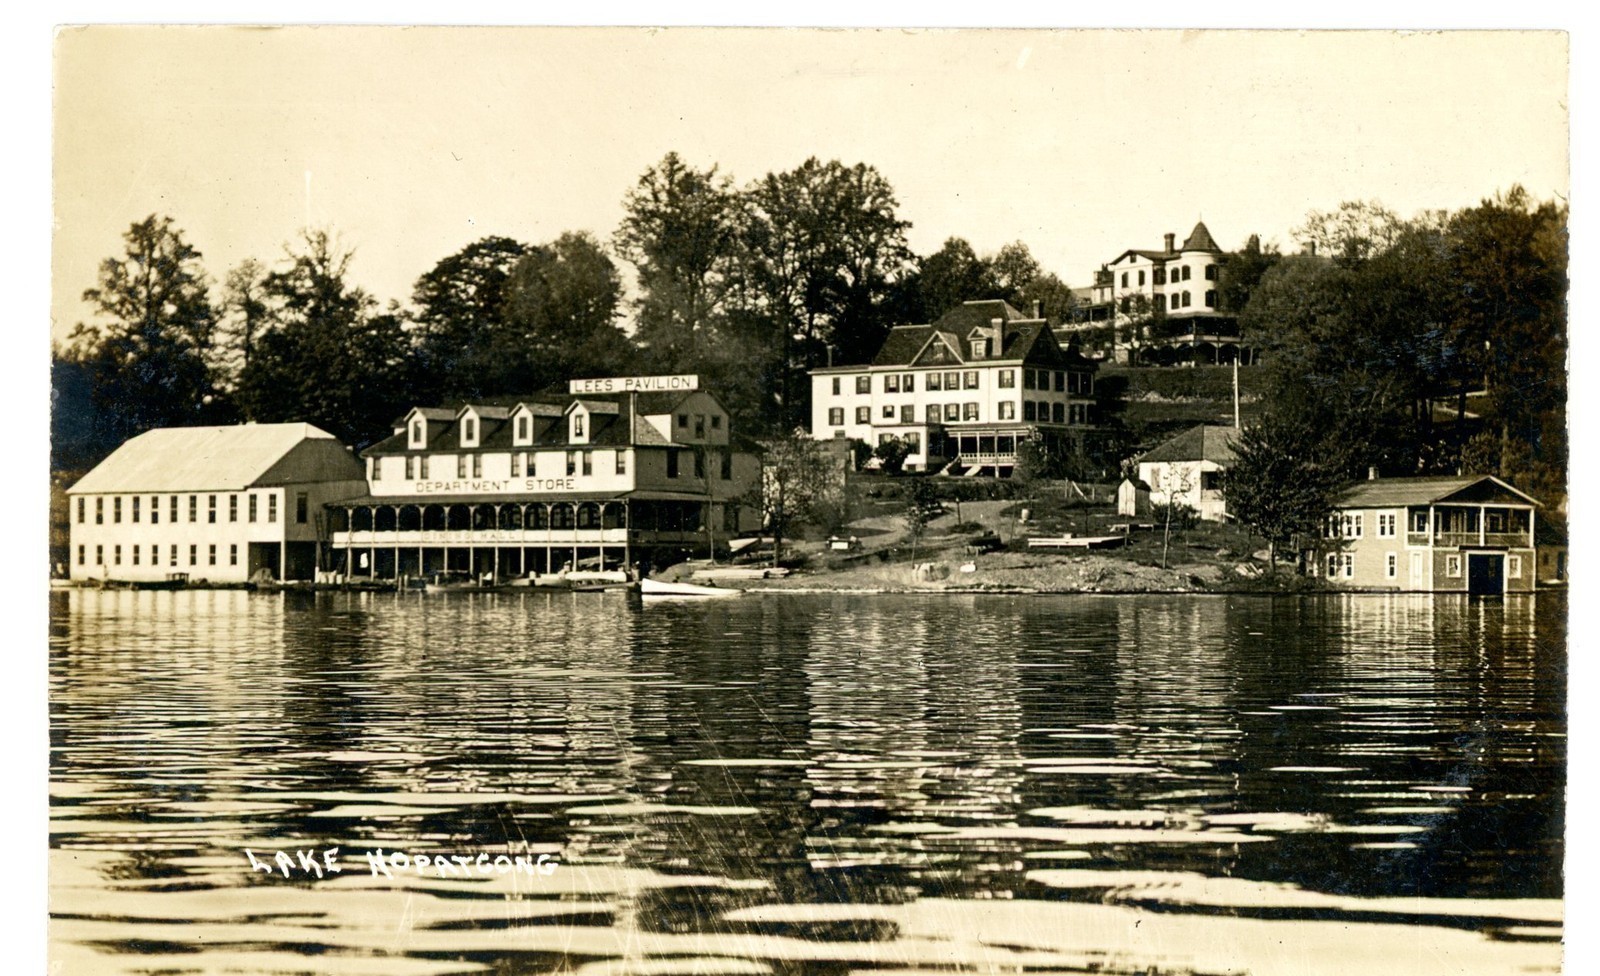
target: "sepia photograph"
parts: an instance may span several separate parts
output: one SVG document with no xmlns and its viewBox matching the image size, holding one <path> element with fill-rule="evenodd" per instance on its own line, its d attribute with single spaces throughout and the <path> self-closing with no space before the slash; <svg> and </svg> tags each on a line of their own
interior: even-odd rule
<svg viewBox="0 0 1600 976">
<path fill-rule="evenodd" d="M 1118 976 L 1464 976 L 1574 972 L 1567 950 L 1569 524 L 1569 34 L 1554 30 L 1374 30 L 96 25 L 56 27 L 50 50 L 48 662 L 48 971 L 54 975 L 245 974 L 252 976 L 906 976 L 995 973 Z"/>
</svg>

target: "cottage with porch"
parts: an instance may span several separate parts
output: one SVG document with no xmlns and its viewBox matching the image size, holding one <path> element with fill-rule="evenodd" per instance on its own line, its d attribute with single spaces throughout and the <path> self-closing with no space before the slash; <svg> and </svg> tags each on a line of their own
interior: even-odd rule
<svg viewBox="0 0 1600 976">
<path fill-rule="evenodd" d="M 1533 591 L 1537 582 L 1535 500 L 1494 476 L 1454 476 L 1450 477 L 1374 478 L 1349 488 L 1337 499 L 1326 526 L 1324 553 L 1314 569 L 1331 583 L 1352 588 L 1490 595 Z"/>
</svg>

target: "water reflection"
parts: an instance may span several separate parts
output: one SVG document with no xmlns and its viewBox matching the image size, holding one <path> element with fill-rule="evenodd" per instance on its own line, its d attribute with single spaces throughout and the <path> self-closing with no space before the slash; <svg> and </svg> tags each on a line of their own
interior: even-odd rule
<svg viewBox="0 0 1600 976">
<path fill-rule="evenodd" d="M 1558 960 L 1564 735 L 1565 604 L 1561 596 L 1486 602 L 1403 596 L 1298 598 L 754 596 L 710 605 L 645 606 L 623 594 L 285 594 L 74 591 L 52 594 L 52 881 L 56 954 L 78 971 L 445 972 L 606 967 L 609 972 L 825 970 L 927 966 L 1101 968 L 1111 952 L 1137 972 L 1270 970 L 1288 925 L 1302 942 L 1313 919 L 1361 925 L 1363 945 L 1428 946 L 1431 961 L 1485 972 Z M 555 874 L 369 874 L 363 851 L 547 857 L 561 863 Z M 243 851 L 341 848 L 345 874 L 287 879 L 251 870 Z M 1225 941 L 1226 953 L 1184 942 L 1191 922 Z M 1359 955 L 1329 951 L 1326 972 L 1350 971 Z M 1122 920 L 1162 912 L 1128 936 Z"/>
</svg>

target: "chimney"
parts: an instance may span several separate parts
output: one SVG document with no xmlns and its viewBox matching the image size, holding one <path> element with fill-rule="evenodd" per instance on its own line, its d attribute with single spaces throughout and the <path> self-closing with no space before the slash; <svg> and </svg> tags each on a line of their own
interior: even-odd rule
<svg viewBox="0 0 1600 976">
<path fill-rule="evenodd" d="M 1042 307 L 1042 301 L 1037 299 L 1032 302 L 1032 317 L 1037 320 L 1043 318 Z"/>
<path fill-rule="evenodd" d="M 1368 473 L 1368 480 L 1378 480 L 1379 476 L 1379 471 L 1378 467 L 1374 465 L 1375 466 L 1369 466 Z"/>
<path fill-rule="evenodd" d="M 1316 256 L 1317 249 L 1315 240 L 1307 243 L 1307 253 L 1311 256 Z"/>
<path fill-rule="evenodd" d="M 1167 233 L 1164 235 L 1165 249 L 1165 253 L 1175 253 L 1175 233 Z"/>
</svg>

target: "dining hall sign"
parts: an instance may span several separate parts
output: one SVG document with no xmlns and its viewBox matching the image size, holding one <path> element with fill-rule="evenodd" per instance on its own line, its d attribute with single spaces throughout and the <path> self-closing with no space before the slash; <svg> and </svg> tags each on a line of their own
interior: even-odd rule
<svg viewBox="0 0 1600 976">
<path fill-rule="evenodd" d="M 575 379 L 569 381 L 569 392 L 573 394 L 600 394 L 666 392 L 685 392 L 699 390 L 698 376 L 691 374 Z"/>
</svg>

